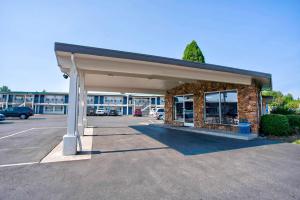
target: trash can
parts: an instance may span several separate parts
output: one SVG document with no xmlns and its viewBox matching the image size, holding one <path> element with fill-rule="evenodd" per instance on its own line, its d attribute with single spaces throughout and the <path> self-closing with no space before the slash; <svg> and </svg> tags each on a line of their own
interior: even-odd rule
<svg viewBox="0 0 300 200">
<path fill-rule="evenodd" d="M 250 123 L 246 122 L 242 122 L 238 124 L 239 128 L 239 132 L 243 134 L 250 134 L 251 133 L 250 128 Z"/>
</svg>

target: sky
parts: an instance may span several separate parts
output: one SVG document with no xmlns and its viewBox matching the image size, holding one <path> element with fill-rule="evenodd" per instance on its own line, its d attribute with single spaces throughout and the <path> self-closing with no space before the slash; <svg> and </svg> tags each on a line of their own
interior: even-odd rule
<svg viewBox="0 0 300 200">
<path fill-rule="evenodd" d="M 149 1 L 137 0 L 104 1 L 96 0 L 89 0 L 75 1 L 71 0 L 31 1 L 21 1 L 1 0 L 0 5 L 0 86 L 7 85 L 11 90 L 20 91 L 68 91 L 68 80 L 64 79 L 57 65 L 54 49 L 54 42 L 60 42 L 134 52 L 156 55 L 181 59 L 185 47 L 191 40 L 196 40 L 204 55 L 207 63 L 258 71 L 272 73 L 273 90 L 279 90 L 285 93 L 292 93 L 294 97 L 300 97 L 300 1 L 296 0 L 269 1 L 261 0 L 226 0 L 186 1 L 174 0 L 153 0 Z"/>
</svg>

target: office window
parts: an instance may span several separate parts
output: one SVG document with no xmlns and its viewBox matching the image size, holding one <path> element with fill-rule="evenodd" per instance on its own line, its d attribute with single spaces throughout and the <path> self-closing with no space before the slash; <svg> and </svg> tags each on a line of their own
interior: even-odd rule
<svg viewBox="0 0 300 200">
<path fill-rule="evenodd" d="M 220 100 L 220 96 L 219 92 L 217 93 L 210 93 L 205 95 L 205 122 L 208 123 L 220 123 L 220 104 L 219 106 Z"/>
<path fill-rule="evenodd" d="M 205 121 L 206 123 L 217 124 L 238 124 L 238 119 L 237 98 L 237 92 L 235 91 L 225 91 L 223 92 L 207 93 L 205 96 Z"/>
<path fill-rule="evenodd" d="M 183 121 L 183 96 L 177 96 L 175 97 L 174 98 L 174 105 L 173 103 L 174 109 L 173 109 L 174 111 L 174 120 L 181 121 Z"/>
<path fill-rule="evenodd" d="M 221 97 L 221 123 L 224 124 L 236 124 L 238 123 L 238 119 L 237 102 L 237 94 L 238 93 L 230 91 L 232 92 L 224 92 L 220 93 Z"/>
</svg>

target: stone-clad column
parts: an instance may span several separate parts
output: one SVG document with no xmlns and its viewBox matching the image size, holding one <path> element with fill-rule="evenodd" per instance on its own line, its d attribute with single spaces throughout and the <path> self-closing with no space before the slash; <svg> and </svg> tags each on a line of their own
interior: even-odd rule
<svg viewBox="0 0 300 200">
<path fill-rule="evenodd" d="M 165 96 L 165 123 L 168 124 L 172 124 L 173 122 L 173 95 L 168 93 L 166 93 Z"/>
<path fill-rule="evenodd" d="M 258 102 L 259 96 L 259 91 L 258 87 L 254 84 L 253 84 L 249 86 L 243 86 L 239 87 L 238 92 L 238 107 L 239 119 L 247 119 L 251 124 L 251 130 L 254 134 L 259 132 L 259 100 Z"/>
</svg>

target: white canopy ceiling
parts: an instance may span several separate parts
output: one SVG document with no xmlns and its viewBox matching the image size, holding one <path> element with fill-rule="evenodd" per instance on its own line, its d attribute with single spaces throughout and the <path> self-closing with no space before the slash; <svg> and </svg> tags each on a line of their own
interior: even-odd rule
<svg viewBox="0 0 300 200">
<path fill-rule="evenodd" d="M 71 59 L 71 54 L 74 55 L 77 70 L 85 73 L 85 86 L 87 90 L 94 91 L 128 92 L 137 93 L 141 93 L 164 94 L 168 90 L 183 83 L 201 80 L 221 82 L 241 84 L 249 85 L 254 78 L 262 84 L 268 84 L 272 78 L 266 76 L 256 77 L 251 75 L 251 71 L 239 70 L 246 73 L 238 73 L 239 69 L 224 67 L 223 72 L 221 66 L 212 65 L 211 71 L 207 66 L 203 67 L 192 67 L 183 65 L 184 63 L 191 64 L 195 63 L 177 60 L 178 64 L 171 62 L 157 62 L 157 59 L 169 59 L 165 58 L 124 52 L 71 45 L 59 43 L 55 46 L 57 60 L 61 71 L 68 74 L 72 64 Z M 148 56 L 147 59 L 141 59 L 142 56 Z M 176 59 L 170 59 L 170 61 L 177 61 Z M 253 72 L 255 76 L 259 72 Z M 263 73 L 261 75 L 269 75 Z M 134 55 L 136 59 L 132 58 Z"/>
</svg>

